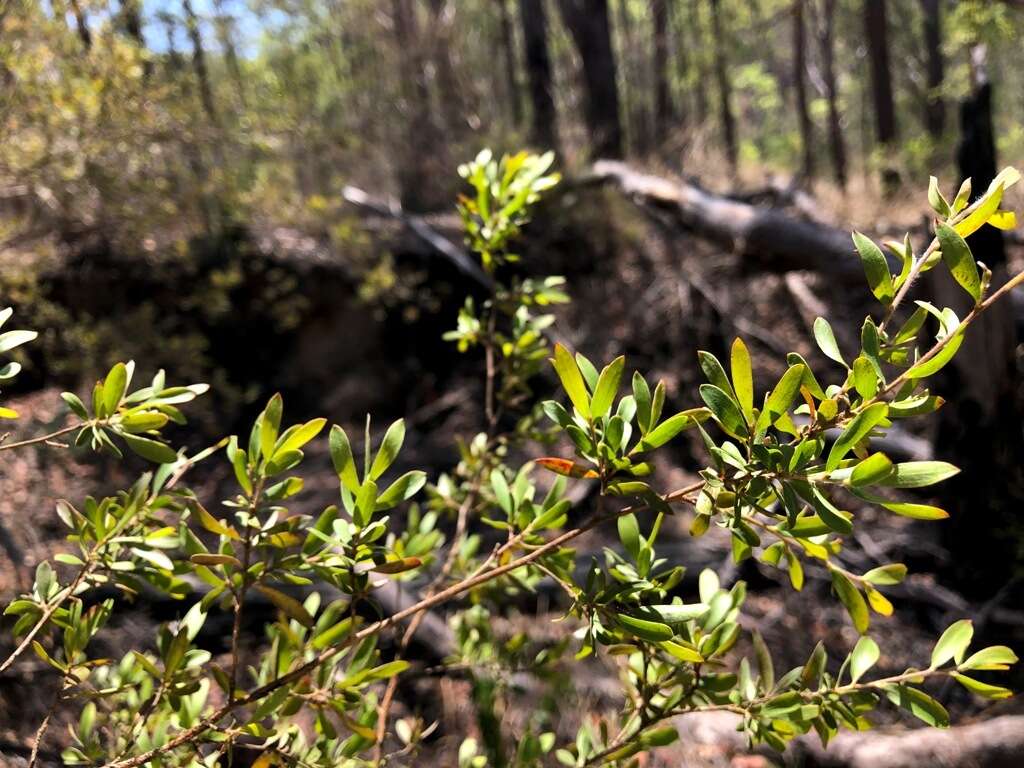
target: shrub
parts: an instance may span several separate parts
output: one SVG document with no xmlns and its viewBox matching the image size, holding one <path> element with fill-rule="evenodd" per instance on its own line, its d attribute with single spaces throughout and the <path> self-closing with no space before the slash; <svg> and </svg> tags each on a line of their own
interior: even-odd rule
<svg viewBox="0 0 1024 768">
<path fill-rule="evenodd" d="M 76 433 L 75 443 L 120 456 L 124 447 L 158 466 L 114 497 L 57 504 L 71 549 L 38 566 L 33 590 L 7 605 L 17 646 L 0 666 L 2 672 L 31 650 L 60 677 L 60 700 L 74 700 L 81 710 L 64 762 L 87 765 L 219 765 L 236 750 L 259 750 L 257 765 L 333 766 L 393 763 L 414 755 L 434 728 L 411 716 L 393 720 L 389 712 L 410 639 L 429 609 L 450 603 L 460 665 L 476 671 L 473 693 L 483 740 L 464 739 L 459 765 L 628 764 L 636 754 L 674 741 L 673 717 L 712 709 L 736 712 L 751 739 L 781 750 L 788 739 L 813 729 L 826 743 L 840 728 L 868 728 L 866 717 L 884 698 L 933 726 L 948 726 L 948 714 L 921 686 L 928 679 L 949 676 L 974 693 L 1000 699 L 1010 692 L 973 675 L 1016 663 L 1014 652 L 998 645 L 969 653 L 973 629 L 967 619 L 950 625 L 920 666 L 889 677 L 868 676 L 882 651 L 869 635 L 871 613 L 892 613 L 885 589 L 905 579 L 906 566 L 893 562 L 860 574 L 843 567 L 836 556 L 858 522 L 839 500 L 852 498 L 913 519 L 945 518 L 942 508 L 901 500 L 896 490 L 929 486 L 957 472 L 937 460 L 895 463 L 870 445 L 897 420 L 932 414 L 943 402 L 926 384 L 957 352 L 971 323 L 1024 279 L 1020 274 L 993 292 L 988 269 L 976 262 L 963 238 L 983 226 L 1012 227 L 1014 215 L 999 208 L 1003 192 L 1020 177 L 1009 168 L 972 204 L 969 182 L 947 203 L 934 180 L 928 195 L 936 212 L 935 239 L 919 254 L 909 240 L 885 244 L 900 269 L 867 236 L 853 235 L 872 292 L 882 309 L 865 319 L 852 360 L 823 317 L 814 324 L 815 341 L 842 374 L 832 383 L 795 353 L 779 381 L 758 388 L 746 344 L 736 338 L 727 364 L 701 352 L 701 405 L 666 415 L 666 388 L 635 371 L 628 380 L 623 356 L 601 367 L 548 339 L 553 319 L 543 308 L 568 300 L 562 278 L 505 278 L 517 235 L 539 197 L 558 182 L 550 156 L 519 154 L 496 160 L 485 152 L 459 170 L 471 189 L 458 203 L 468 241 L 494 284 L 484 302 L 467 301 L 447 339 L 484 360 L 483 431 L 460 446 L 460 463 L 430 483 L 423 471 L 394 472 L 406 431 L 397 420 L 374 445 L 369 420 L 360 446 L 338 425 L 326 431 L 340 500 L 314 517 L 289 512 L 287 504 L 304 486 L 294 472 L 327 425 L 323 418 L 286 426 L 282 398 L 274 395 L 245 438 L 233 436 L 191 456 L 171 447 L 161 432 L 205 386 L 168 386 L 161 371 L 149 385 L 131 392 L 133 365 L 118 363 L 94 389 L 90 406 L 66 392 L 74 423 L 52 434 L 0 445 L 2 452 Z M 752 632 L 753 657 L 735 658 L 746 586 L 722 587 L 714 570 L 700 573 L 698 594 L 679 596 L 684 567 L 657 554 L 663 520 L 687 511 L 693 537 L 716 525 L 730 534 L 734 561 L 752 558 L 787 571 L 794 590 L 802 589 L 807 562 L 824 569 L 861 639 L 837 667 L 819 643 L 804 665 L 777 675 L 766 642 Z M 584 723 L 573 743 L 560 744 L 540 712 L 509 748 L 497 723 L 498 670 L 528 672 L 543 680 L 595 653 L 621 657 L 624 707 L 618 725 Z M 112 614 L 114 601 L 86 601 L 89 591 L 112 586 L 131 596 L 151 588 L 182 600 L 182 619 L 160 628 L 152 644 L 114 660 L 92 658 L 88 647 Z M 521 634 L 501 641 L 492 630 L 491 615 L 510 597 L 546 578 L 566 592 L 570 607 L 563 640 L 543 643 Z M 664 493 L 648 481 L 660 450 L 686 429 L 701 434 L 710 462 L 693 484 Z M 233 469 L 238 491 L 216 514 L 182 482 L 194 465 L 222 453 Z M 921 300 L 905 312 L 910 286 L 932 268 L 947 268 L 974 302 L 965 318 Z M 248 601 L 257 593 L 279 610 L 257 660 L 244 668 L 238 652 Z M 384 579 L 417 580 L 422 592 L 414 605 L 375 619 L 375 590 Z M 207 615 L 218 610 L 233 615 L 230 651 L 217 661 L 196 642 Z M 599 527 L 615 529 L 621 546 L 589 564 L 578 564 L 572 540 Z M 549 356 L 568 401 L 537 402 L 533 387 Z M 510 457 L 535 445 L 571 445 L 571 452 L 509 466 Z M 573 508 L 568 483 L 587 485 L 598 500 L 590 512 Z M 345 596 L 327 604 L 316 591 L 300 602 L 291 589 L 298 585 L 326 585 Z M 0 352 L 31 341 L 32 331 L 0 334 Z M 406 626 L 395 653 L 378 649 L 379 636 Z M 480 524 L 498 531 L 496 543 L 478 532 Z M 303 711 L 316 718 L 313 728 L 299 727 Z M 13 362 L 0 372 L 3 381 L 19 372 Z M 454 522 L 447 537 L 438 528 L 442 517 Z M 939 329 L 932 340 L 925 329 L 930 317 Z"/>
</svg>

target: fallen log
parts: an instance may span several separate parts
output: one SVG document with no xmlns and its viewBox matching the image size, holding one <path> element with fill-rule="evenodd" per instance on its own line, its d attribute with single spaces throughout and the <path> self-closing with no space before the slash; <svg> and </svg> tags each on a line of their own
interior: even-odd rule
<svg viewBox="0 0 1024 768">
<path fill-rule="evenodd" d="M 742 256 L 745 264 L 764 271 L 777 272 L 806 269 L 821 271 L 847 279 L 863 280 L 863 271 L 848 233 L 817 222 L 799 219 L 779 210 L 752 205 L 705 191 L 692 184 L 643 173 L 620 161 L 601 160 L 596 163 L 582 182 L 614 184 L 635 202 L 671 213 L 684 228 L 725 246 Z"/>
</svg>

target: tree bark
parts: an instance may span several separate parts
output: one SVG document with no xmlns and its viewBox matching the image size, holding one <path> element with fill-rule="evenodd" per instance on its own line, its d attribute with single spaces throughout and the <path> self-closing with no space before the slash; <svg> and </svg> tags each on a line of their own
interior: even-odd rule
<svg viewBox="0 0 1024 768">
<path fill-rule="evenodd" d="M 672 101 L 675 112 L 674 118 L 677 125 L 681 127 L 685 127 L 690 111 L 690 99 L 689 101 L 691 55 L 687 48 L 688 42 L 685 32 L 685 25 L 679 5 L 674 2 L 667 2 L 668 14 L 668 22 L 671 33 L 674 72 L 676 76 L 677 86 L 676 94 Z"/>
<path fill-rule="evenodd" d="M 848 180 L 846 149 L 841 124 L 841 117 L 838 101 L 838 86 L 835 68 L 835 28 L 836 0 L 824 0 L 818 35 L 822 61 L 822 68 L 828 106 L 829 139 L 830 153 L 835 180 L 840 187 L 845 189 Z"/>
<path fill-rule="evenodd" d="M 456 69 L 452 56 L 451 33 L 453 9 L 449 9 L 447 0 L 429 0 L 431 15 L 431 56 L 435 69 L 442 114 L 448 129 L 458 135 L 462 134 L 468 126 L 465 117 L 466 113 L 465 104 Z"/>
<path fill-rule="evenodd" d="M 702 123 L 706 120 L 709 112 L 709 101 L 707 84 L 710 79 L 710 75 L 707 70 L 707 46 L 703 44 L 706 37 L 702 9 L 705 3 L 698 1 L 685 3 L 688 11 L 688 24 L 693 30 L 693 43 L 694 64 L 696 71 L 696 80 L 694 89 L 696 113 L 695 122 Z"/>
<path fill-rule="evenodd" d="M 193 48 L 193 67 L 196 77 L 202 106 L 211 124 L 215 126 L 219 126 L 219 118 L 207 67 L 200 26 L 190 0 L 182 0 L 182 5 L 185 15 L 186 29 Z"/>
<path fill-rule="evenodd" d="M 945 64 L 942 49 L 942 37 L 941 0 L 921 0 L 924 39 L 927 58 L 926 63 L 926 86 L 927 84 L 925 123 L 928 132 L 933 139 L 940 140 L 945 130 L 946 114 L 945 103 L 942 97 L 941 90 L 943 84 Z"/>
<path fill-rule="evenodd" d="M 80 39 L 85 49 L 90 51 L 92 43 L 92 37 L 83 8 L 78 0 L 70 0 L 73 14 L 75 18 L 77 31 Z"/>
<path fill-rule="evenodd" d="M 726 59 L 723 23 L 721 17 L 720 0 L 710 0 L 715 64 L 715 74 L 718 85 L 720 104 L 720 115 L 725 143 L 726 157 L 731 172 L 734 176 L 737 170 L 738 158 L 735 119 L 732 103 L 731 83 Z"/>
<path fill-rule="evenodd" d="M 864 23 L 870 63 L 872 96 L 874 110 L 876 139 L 883 152 L 889 154 L 897 136 L 897 127 L 892 88 L 892 82 L 888 38 L 886 0 L 864 0 Z M 891 192 L 898 183 L 898 173 L 891 165 L 885 164 L 882 170 L 883 182 L 887 192 Z"/>
<path fill-rule="evenodd" d="M 654 89 L 654 115 L 655 141 L 660 144 L 665 141 L 669 134 L 673 117 L 674 108 L 672 102 L 669 81 L 669 41 L 668 0 L 650 0 L 650 8 L 652 24 L 653 54 L 652 62 Z"/>
<path fill-rule="evenodd" d="M 809 112 L 806 82 L 806 36 L 804 22 L 804 8 L 805 0 L 794 0 L 793 11 L 793 22 L 794 78 L 797 113 L 802 148 L 801 174 L 806 181 L 814 176 L 814 148 L 813 125 Z"/>
<path fill-rule="evenodd" d="M 940 413 L 937 447 L 940 457 L 958 464 L 962 472 L 942 487 L 951 517 L 941 529 L 950 552 L 951 582 L 972 597 L 990 594 L 1019 568 L 1024 530 L 1020 521 L 1020 510 L 1024 504 L 1024 435 L 1021 428 L 1024 412 L 1018 393 L 1015 349 L 1017 341 L 1013 302 L 1002 302 L 981 318 L 978 328 L 972 328 L 952 365 L 948 367 L 940 393 L 949 400 Z M 984 46 L 974 46 L 974 92 L 961 104 L 961 142 L 956 156 L 962 177 L 970 177 L 976 195 L 986 190 L 998 170 L 992 118 L 992 87 L 985 74 Z M 1006 251 L 1001 231 L 987 225 L 967 239 L 974 256 L 994 270 L 993 286 L 1005 280 Z M 963 291 L 953 283 L 944 270 L 935 269 L 934 283 L 940 283 L 942 306 L 952 306 L 962 317 L 967 308 Z"/>
<path fill-rule="evenodd" d="M 751 271 L 781 272 L 804 269 L 821 271 L 850 284 L 863 285 L 863 270 L 848 233 L 816 222 L 802 220 L 780 210 L 753 205 L 709 193 L 691 184 L 642 173 L 621 162 L 602 161 L 595 164 L 586 181 L 614 184 L 627 196 L 642 205 L 673 217 L 678 225 L 738 253 L 744 260 L 744 266 Z"/>
<path fill-rule="evenodd" d="M 226 66 L 233 81 L 241 104 L 243 108 L 247 106 L 247 100 L 245 82 L 241 70 L 234 41 L 233 26 L 233 20 L 225 11 L 222 0 L 214 0 L 215 18 L 215 27 L 218 39 L 223 51 Z"/>
<path fill-rule="evenodd" d="M 518 66 L 515 45 L 514 29 L 508 6 L 508 0 L 498 0 L 499 18 L 501 38 L 501 45 L 503 53 L 508 106 L 512 126 L 518 128 L 522 123 L 522 100 L 517 78 Z"/>
<path fill-rule="evenodd" d="M 421 212 L 444 205 L 446 201 L 444 186 L 437 183 L 447 165 L 430 102 L 430 91 L 413 0 L 392 0 L 393 22 L 396 43 L 398 48 L 399 72 L 403 99 L 401 120 L 405 131 L 401 159 L 397 171 L 402 206 L 412 211 Z"/>
<path fill-rule="evenodd" d="M 520 19 L 523 36 L 524 56 L 528 80 L 531 109 L 531 135 L 534 142 L 544 149 L 557 149 L 557 114 L 553 96 L 551 63 L 547 40 L 547 21 L 544 0 L 519 0 Z"/>
<path fill-rule="evenodd" d="M 585 89 L 585 117 L 591 137 L 592 152 L 597 157 L 620 158 L 623 154 L 623 135 L 620 114 L 615 57 L 612 43 L 607 0 L 558 0 L 563 19 L 581 59 Z"/>
</svg>

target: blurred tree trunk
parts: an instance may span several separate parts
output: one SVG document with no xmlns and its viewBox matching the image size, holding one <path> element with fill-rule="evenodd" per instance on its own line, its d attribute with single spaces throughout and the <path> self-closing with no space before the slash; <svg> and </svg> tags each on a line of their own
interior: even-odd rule
<svg viewBox="0 0 1024 768">
<path fill-rule="evenodd" d="M 1021 406 L 1016 358 L 1017 335 L 1012 301 L 998 302 L 969 332 L 947 375 L 941 393 L 948 401 L 941 411 L 936 452 L 963 470 L 943 488 L 951 516 L 941 529 L 950 554 L 951 576 L 960 589 L 974 596 L 989 595 L 1020 569 L 1024 524 L 1019 511 L 1024 507 L 1024 410 Z M 998 170 L 992 118 L 992 88 L 985 71 L 985 46 L 975 46 L 972 51 L 973 91 L 960 106 L 961 138 L 957 158 L 961 176 L 971 178 L 975 197 L 985 192 Z M 975 257 L 993 269 L 993 289 L 1005 281 L 1006 250 L 1000 230 L 986 225 L 967 239 Z M 935 269 L 948 297 L 942 306 L 953 306 L 961 317 L 968 309 L 963 292 L 942 269 Z"/>
<path fill-rule="evenodd" d="M 841 188 L 845 189 L 847 182 L 847 163 L 845 141 L 842 131 L 837 78 L 835 68 L 835 30 L 836 0 L 824 0 L 818 31 L 818 37 L 822 63 L 822 70 L 828 107 L 829 140 L 830 152 L 835 180 Z"/>
<path fill-rule="evenodd" d="M 733 111 L 731 83 L 726 58 L 726 44 L 721 16 L 720 0 L 710 0 L 716 77 L 719 92 L 721 121 L 725 141 L 726 157 L 732 174 L 736 174 L 738 159 L 735 119 Z"/>
<path fill-rule="evenodd" d="M 625 120 L 624 129 L 624 144 L 626 153 L 646 154 L 649 145 L 647 133 L 649 121 L 644 104 L 646 93 L 642 75 L 637 66 L 644 58 L 638 55 L 639 51 L 629 0 L 617 0 L 619 41 L 618 60 L 622 86 L 620 93 L 622 112 Z"/>
<path fill-rule="evenodd" d="M 514 128 L 518 128 L 522 123 L 522 100 L 517 78 L 518 66 L 515 48 L 515 40 L 514 29 L 508 6 L 508 0 L 498 0 L 500 29 L 506 79 L 507 96 L 511 122 Z"/>
<path fill-rule="evenodd" d="M 884 154 L 882 173 L 884 187 L 887 193 L 892 193 L 898 182 L 898 173 L 887 161 L 894 148 L 897 132 L 895 109 L 893 97 L 887 23 L 886 0 L 864 0 L 864 13 L 865 35 L 870 63 L 872 96 L 875 117 L 876 139 Z"/>
<path fill-rule="evenodd" d="M 214 0 L 215 18 L 215 27 L 218 39 L 222 48 L 226 66 L 235 86 L 241 105 L 247 108 L 247 103 L 245 82 L 241 70 L 234 41 L 233 26 L 233 20 L 225 11 L 222 0 Z"/>
<path fill-rule="evenodd" d="M 428 0 L 431 13 L 431 56 L 436 74 L 441 111 L 447 128 L 458 136 L 464 133 L 468 125 L 466 119 L 466 107 L 452 55 L 451 34 L 455 7 L 449 4 L 448 0 Z"/>
<path fill-rule="evenodd" d="M 623 135 L 620 115 L 615 57 L 612 44 L 607 0 L 558 0 L 564 22 L 581 58 L 585 86 L 585 117 L 591 137 L 592 151 L 595 157 L 621 158 L 623 153 Z"/>
<path fill-rule="evenodd" d="M 797 112 L 802 149 L 801 175 L 805 181 L 814 177 L 814 148 L 813 125 L 809 112 L 806 82 L 806 35 L 804 23 L 804 0 L 795 0 L 792 11 L 793 15 L 793 45 L 794 55 L 793 70 Z"/>
<path fill-rule="evenodd" d="M 116 17 L 116 27 L 135 42 L 141 48 L 146 47 L 142 30 L 141 9 L 141 0 L 120 0 L 120 7 Z"/>
<path fill-rule="evenodd" d="M 219 126 L 219 118 L 209 76 L 198 17 L 195 13 L 190 0 L 182 0 L 182 6 L 185 14 L 186 30 L 193 47 L 193 66 L 200 94 L 201 104 L 211 124 L 215 126 Z"/>
<path fill-rule="evenodd" d="M 690 111 L 689 92 L 691 57 L 688 47 L 688 40 L 685 33 L 686 27 L 679 4 L 673 0 L 669 0 L 665 3 L 668 10 L 668 22 L 674 57 L 673 66 L 677 82 L 676 95 L 672 100 L 675 121 L 680 128 L 685 127 Z"/>
<path fill-rule="evenodd" d="M 925 119 L 926 127 L 931 137 L 937 140 L 941 138 L 945 130 L 946 114 L 945 104 L 941 92 L 944 79 L 944 59 L 942 49 L 942 37 L 941 0 L 921 0 L 921 7 L 923 18 L 923 27 L 925 47 L 927 56 L 926 67 L 927 101 Z"/>
<path fill-rule="evenodd" d="M 669 37 L 668 0 L 650 0 L 650 8 L 652 24 L 653 48 L 653 57 L 652 61 L 654 90 L 654 122 L 655 140 L 660 146 L 669 135 L 674 112 L 669 81 Z"/>
<path fill-rule="evenodd" d="M 92 41 L 91 34 L 84 11 L 79 0 L 70 0 L 72 11 L 75 18 L 77 31 L 82 43 L 86 50 L 91 49 Z"/>
<path fill-rule="evenodd" d="M 557 149 L 557 114 L 553 96 L 551 63 L 547 40 L 547 18 L 543 0 L 519 0 L 520 17 L 523 39 L 525 65 L 528 77 L 529 92 L 532 111 L 531 130 L 532 140 L 543 149 Z"/>
<path fill-rule="evenodd" d="M 413 0 L 392 0 L 393 26 L 398 52 L 400 85 L 403 99 L 401 120 L 405 130 L 397 171 L 401 201 L 404 208 L 416 212 L 431 210 L 446 204 L 447 196 L 444 186 L 438 182 L 447 168 L 444 150 L 431 108 L 427 68 L 418 31 Z"/>
<path fill-rule="evenodd" d="M 707 118 L 709 110 L 709 101 L 707 86 L 710 76 L 707 70 L 707 52 L 706 39 L 702 9 L 704 4 L 699 1 L 685 3 L 688 13 L 687 24 L 693 31 L 692 39 L 693 43 L 694 65 L 696 70 L 695 87 L 696 117 L 695 122 L 700 123 L 704 122 Z"/>
</svg>

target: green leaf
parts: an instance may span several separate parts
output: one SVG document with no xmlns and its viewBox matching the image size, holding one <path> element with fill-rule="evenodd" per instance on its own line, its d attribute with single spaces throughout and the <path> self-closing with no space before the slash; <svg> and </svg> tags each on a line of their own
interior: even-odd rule
<svg viewBox="0 0 1024 768">
<path fill-rule="evenodd" d="M 62 392 L 61 396 L 75 415 L 84 420 L 88 418 L 88 413 L 84 404 L 78 396 L 70 392 Z"/>
<path fill-rule="evenodd" d="M 313 619 L 301 603 L 295 599 L 265 584 L 256 584 L 255 589 L 264 595 L 280 610 L 290 618 L 295 620 L 305 627 L 310 628 L 314 625 Z"/>
<path fill-rule="evenodd" d="M 326 423 L 326 419 L 322 418 L 316 418 L 289 432 L 288 436 L 275 448 L 274 454 L 282 453 L 293 450 L 298 450 L 318 435 Z"/>
<path fill-rule="evenodd" d="M 895 704 L 906 710 L 930 726 L 942 728 L 949 727 L 949 717 L 947 711 L 937 701 L 918 689 L 907 686 L 900 686 L 894 690 L 887 690 L 886 695 Z"/>
<path fill-rule="evenodd" d="M 969 657 L 959 665 L 959 669 L 967 670 L 1001 671 L 1018 662 L 1018 658 L 1014 651 L 1006 646 L 991 646 L 978 651 Z"/>
<path fill-rule="evenodd" d="M 508 515 L 512 515 L 514 510 L 511 492 L 509 488 L 507 480 L 500 468 L 494 468 L 490 475 L 490 480 L 492 489 L 499 506 Z"/>
<path fill-rule="evenodd" d="M 867 636 L 861 636 L 851 654 L 850 667 L 851 683 L 856 683 L 878 660 L 880 656 L 880 651 L 876 642 Z"/>
<path fill-rule="evenodd" d="M 679 643 L 668 641 L 660 643 L 660 647 L 666 651 L 675 658 L 681 661 L 689 663 L 701 663 L 706 660 L 698 651 L 685 645 Z"/>
<path fill-rule="evenodd" d="M 620 540 L 626 550 L 635 561 L 639 558 L 641 549 L 639 528 L 637 519 L 634 514 L 627 514 L 619 517 L 617 521 L 618 532 Z"/>
<path fill-rule="evenodd" d="M 842 534 L 848 534 L 852 532 L 852 524 L 849 519 L 834 506 L 817 488 L 812 488 L 812 502 L 818 516 L 832 531 Z"/>
<path fill-rule="evenodd" d="M 640 431 L 642 435 L 646 435 L 652 426 L 651 421 L 651 394 L 650 389 L 646 381 L 639 372 L 634 372 L 632 379 L 632 387 L 637 409 L 637 420 Z"/>
<path fill-rule="evenodd" d="M 120 433 L 121 437 L 132 451 L 143 458 L 158 464 L 174 463 L 178 457 L 174 449 L 163 443 L 147 438 L 127 433 Z"/>
<path fill-rule="evenodd" d="M 853 363 L 853 380 L 854 386 L 857 392 L 864 400 L 868 400 L 874 397 L 878 390 L 878 379 L 875 367 L 868 358 L 862 355 L 856 358 Z"/>
<path fill-rule="evenodd" d="M 958 235 L 964 239 L 982 227 L 997 211 L 1001 202 L 1004 188 L 997 177 L 971 213 L 962 220 L 955 224 L 955 228 Z"/>
<path fill-rule="evenodd" d="M 904 580 L 907 574 L 907 569 L 906 565 L 899 563 L 895 563 L 874 568 L 864 574 L 862 578 L 866 581 L 873 584 L 882 586 L 899 584 Z"/>
<path fill-rule="evenodd" d="M 976 262 L 965 240 L 951 227 L 940 222 L 935 229 L 941 248 L 943 260 L 949 269 L 953 277 L 972 297 L 977 302 L 981 297 L 981 281 Z"/>
<path fill-rule="evenodd" d="M 868 436 L 872 429 L 880 423 L 887 416 L 888 406 L 884 403 L 875 403 L 865 408 L 852 419 L 831 448 L 826 464 L 826 471 L 830 472 L 837 468 L 842 459 L 862 440 Z"/>
<path fill-rule="evenodd" d="M 590 397 L 576 361 L 570 353 L 560 344 L 555 344 L 554 355 L 551 362 L 557 373 L 566 392 L 577 411 L 586 419 L 590 419 Z"/>
<path fill-rule="evenodd" d="M 766 399 L 765 406 L 760 415 L 755 429 L 755 433 L 760 433 L 780 420 L 782 416 L 786 414 L 796 397 L 807 370 L 803 364 L 797 364 L 791 366 L 783 375 Z"/>
<path fill-rule="evenodd" d="M 369 478 L 375 481 L 391 466 L 398 454 L 405 439 L 405 429 L 404 420 L 400 419 L 391 424 L 387 430 L 376 455 L 369 473 Z"/>
<path fill-rule="evenodd" d="M 601 372 L 596 385 L 590 406 L 591 410 L 591 416 L 596 419 L 603 417 L 610 409 L 618 392 L 625 364 L 625 356 L 619 356 L 606 366 Z"/>
<path fill-rule="evenodd" d="M 351 447 L 345 431 L 339 425 L 333 425 L 329 437 L 330 451 L 334 468 L 342 484 L 350 491 L 354 491 L 360 485 Z"/>
<path fill-rule="evenodd" d="M 843 574 L 837 571 L 831 571 L 832 582 L 838 596 L 850 616 L 854 626 L 861 635 L 865 634 L 869 628 L 870 617 L 867 605 L 862 595 L 856 586 Z"/>
<path fill-rule="evenodd" d="M 34 340 L 38 337 L 38 332 L 27 330 L 14 330 L 0 334 L 0 353 L 5 353 L 17 347 Z"/>
<path fill-rule="evenodd" d="M 314 637 L 311 644 L 314 649 L 321 650 L 327 647 L 337 645 L 349 636 L 354 626 L 352 617 L 348 617 L 343 620 L 329 627 Z"/>
<path fill-rule="evenodd" d="M 705 603 L 693 603 L 689 604 L 658 604 L 646 606 L 649 610 L 654 612 L 663 622 L 673 627 L 694 619 L 698 619 L 708 612 L 709 606 Z"/>
<path fill-rule="evenodd" d="M 673 630 L 667 625 L 663 623 L 639 618 L 619 613 L 615 618 L 617 623 L 624 629 L 639 638 L 652 642 L 660 642 L 670 640 L 673 636 Z"/>
<path fill-rule="evenodd" d="M 939 667 L 952 659 L 958 664 L 962 661 L 965 653 L 972 639 L 974 630 L 971 620 L 964 619 L 956 622 L 946 629 L 936 644 L 932 652 L 930 667 L 935 668 Z"/>
<path fill-rule="evenodd" d="M 939 461 L 919 461 L 917 462 L 903 462 L 894 465 L 892 474 L 887 477 L 881 484 L 888 487 L 901 488 L 916 488 L 929 486 L 947 479 L 959 473 L 960 469 L 950 463 Z"/>
<path fill-rule="evenodd" d="M 710 417 L 711 413 L 707 408 L 696 408 L 674 414 L 646 434 L 630 453 L 638 453 L 653 450 L 667 443 L 682 431 L 698 424 Z"/>
<path fill-rule="evenodd" d="M 426 484 L 426 473 L 419 470 L 414 470 L 404 474 L 397 479 L 376 499 L 375 512 L 390 509 L 414 496 Z"/>
<path fill-rule="evenodd" d="M 894 472 L 894 465 L 885 454 L 876 453 L 858 463 L 854 468 L 850 476 L 850 485 L 855 487 L 868 486 L 882 483 Z"/>
<path fill-rule="evenodd" d="M 949 518 L 949 513 L 938 507 L 923 504 L 896 502 L 883 502 L 882 506 L 886 509 L 898 515 L 919 520 L 937 520 Z"/>
<path fill-rule="evenodd" d="M 892 279 L 885 256 L 874 242 L 859 232 L 854 232 L 853 241 L 860 256 L 870 289 L 877 299 L 884 305 L 888 306 L 894 298 L 894 289 Z"/>
<path fill-rule="evenodd" d="M 364 679 L 367 680 L 384 680 L 395 676 L 408 669 L 410 666 L 409 662 L 404 660 L 395 660 L 372 668 Z"/>
<path fill-rule="evenodd" d="M 845 366 L 846 364 L 839 350 L 832 328 L 826 319 L 822 317 L 819 317 L 814 321 L 813 330 L 816 341 L 819 347 L 826 356 L 835 361 Z"/>
<path fill-rule="evenodd" d="M 953 335 L 935 355 L 912 366 L 905 374 L 909 379 L 920 379 L 933 375 L 943 368 L 955 355 L 963 341 L 964 335 L 962 330 L 955 331 Z"/>
<path fill-rule="evenodd" d="M 111 369 L 104 381 L 102 392 L 102 398 L 103 416 L 108 416 L 114 413 L 124 396 L 128 380 L 127 366 L 119 361 Z"/>
<path fill-rule="evenodd" d="M 928 197 L 929 203 L 937 214 L 944 218 L 948 218 L 952 212 L 949 204 L 941 193 L 938 180 L 935 176 L 930 176 L 929 180 Z"/>
<path fill-rule="evenodd" d="M 970 691 L 986 698 L 996 700 L 1009 698 L 1014 695 L 1012 691 L 1006 688 L 985 683 L 958 673 L 953 673 L 953 677 L 962 685 Z"/>
<path fill-rule="evenodd" d="M 746 423 L 736 403 L 728 393 L 717 386 L 710 384 L 704 384 L 698 389 L 703 400 L 724 430 L 735 437 L 745 436 L 747 432 Z"/>
<path fill-rule="evenodd" d="M 274 452 L 274 448 L 278 438 L 283 411 L 283 399 L 279 393 L 275 393 L 270 399 L 262 414 L 260 432 L 260 454 L 265 461 L 269 461 Z"/>
<path fill-rule="evenodd" d="M 730 381 L 720 361 L 711 353 L 702 350 L 698 352 L 698 361 L 703 372 L 709 383 L 721 389 L 726 392 L 731 396 L 735 395 Z"/>
<path fill-rule="evenodd" d="M 734 340 L 731 350 L 731 371 L 733 387 L 742 412 L 748 424 L 753 423 L 753 400 L 754 396 L 751 358 L 745 343 L 738 337 Z"/>
</svg>

